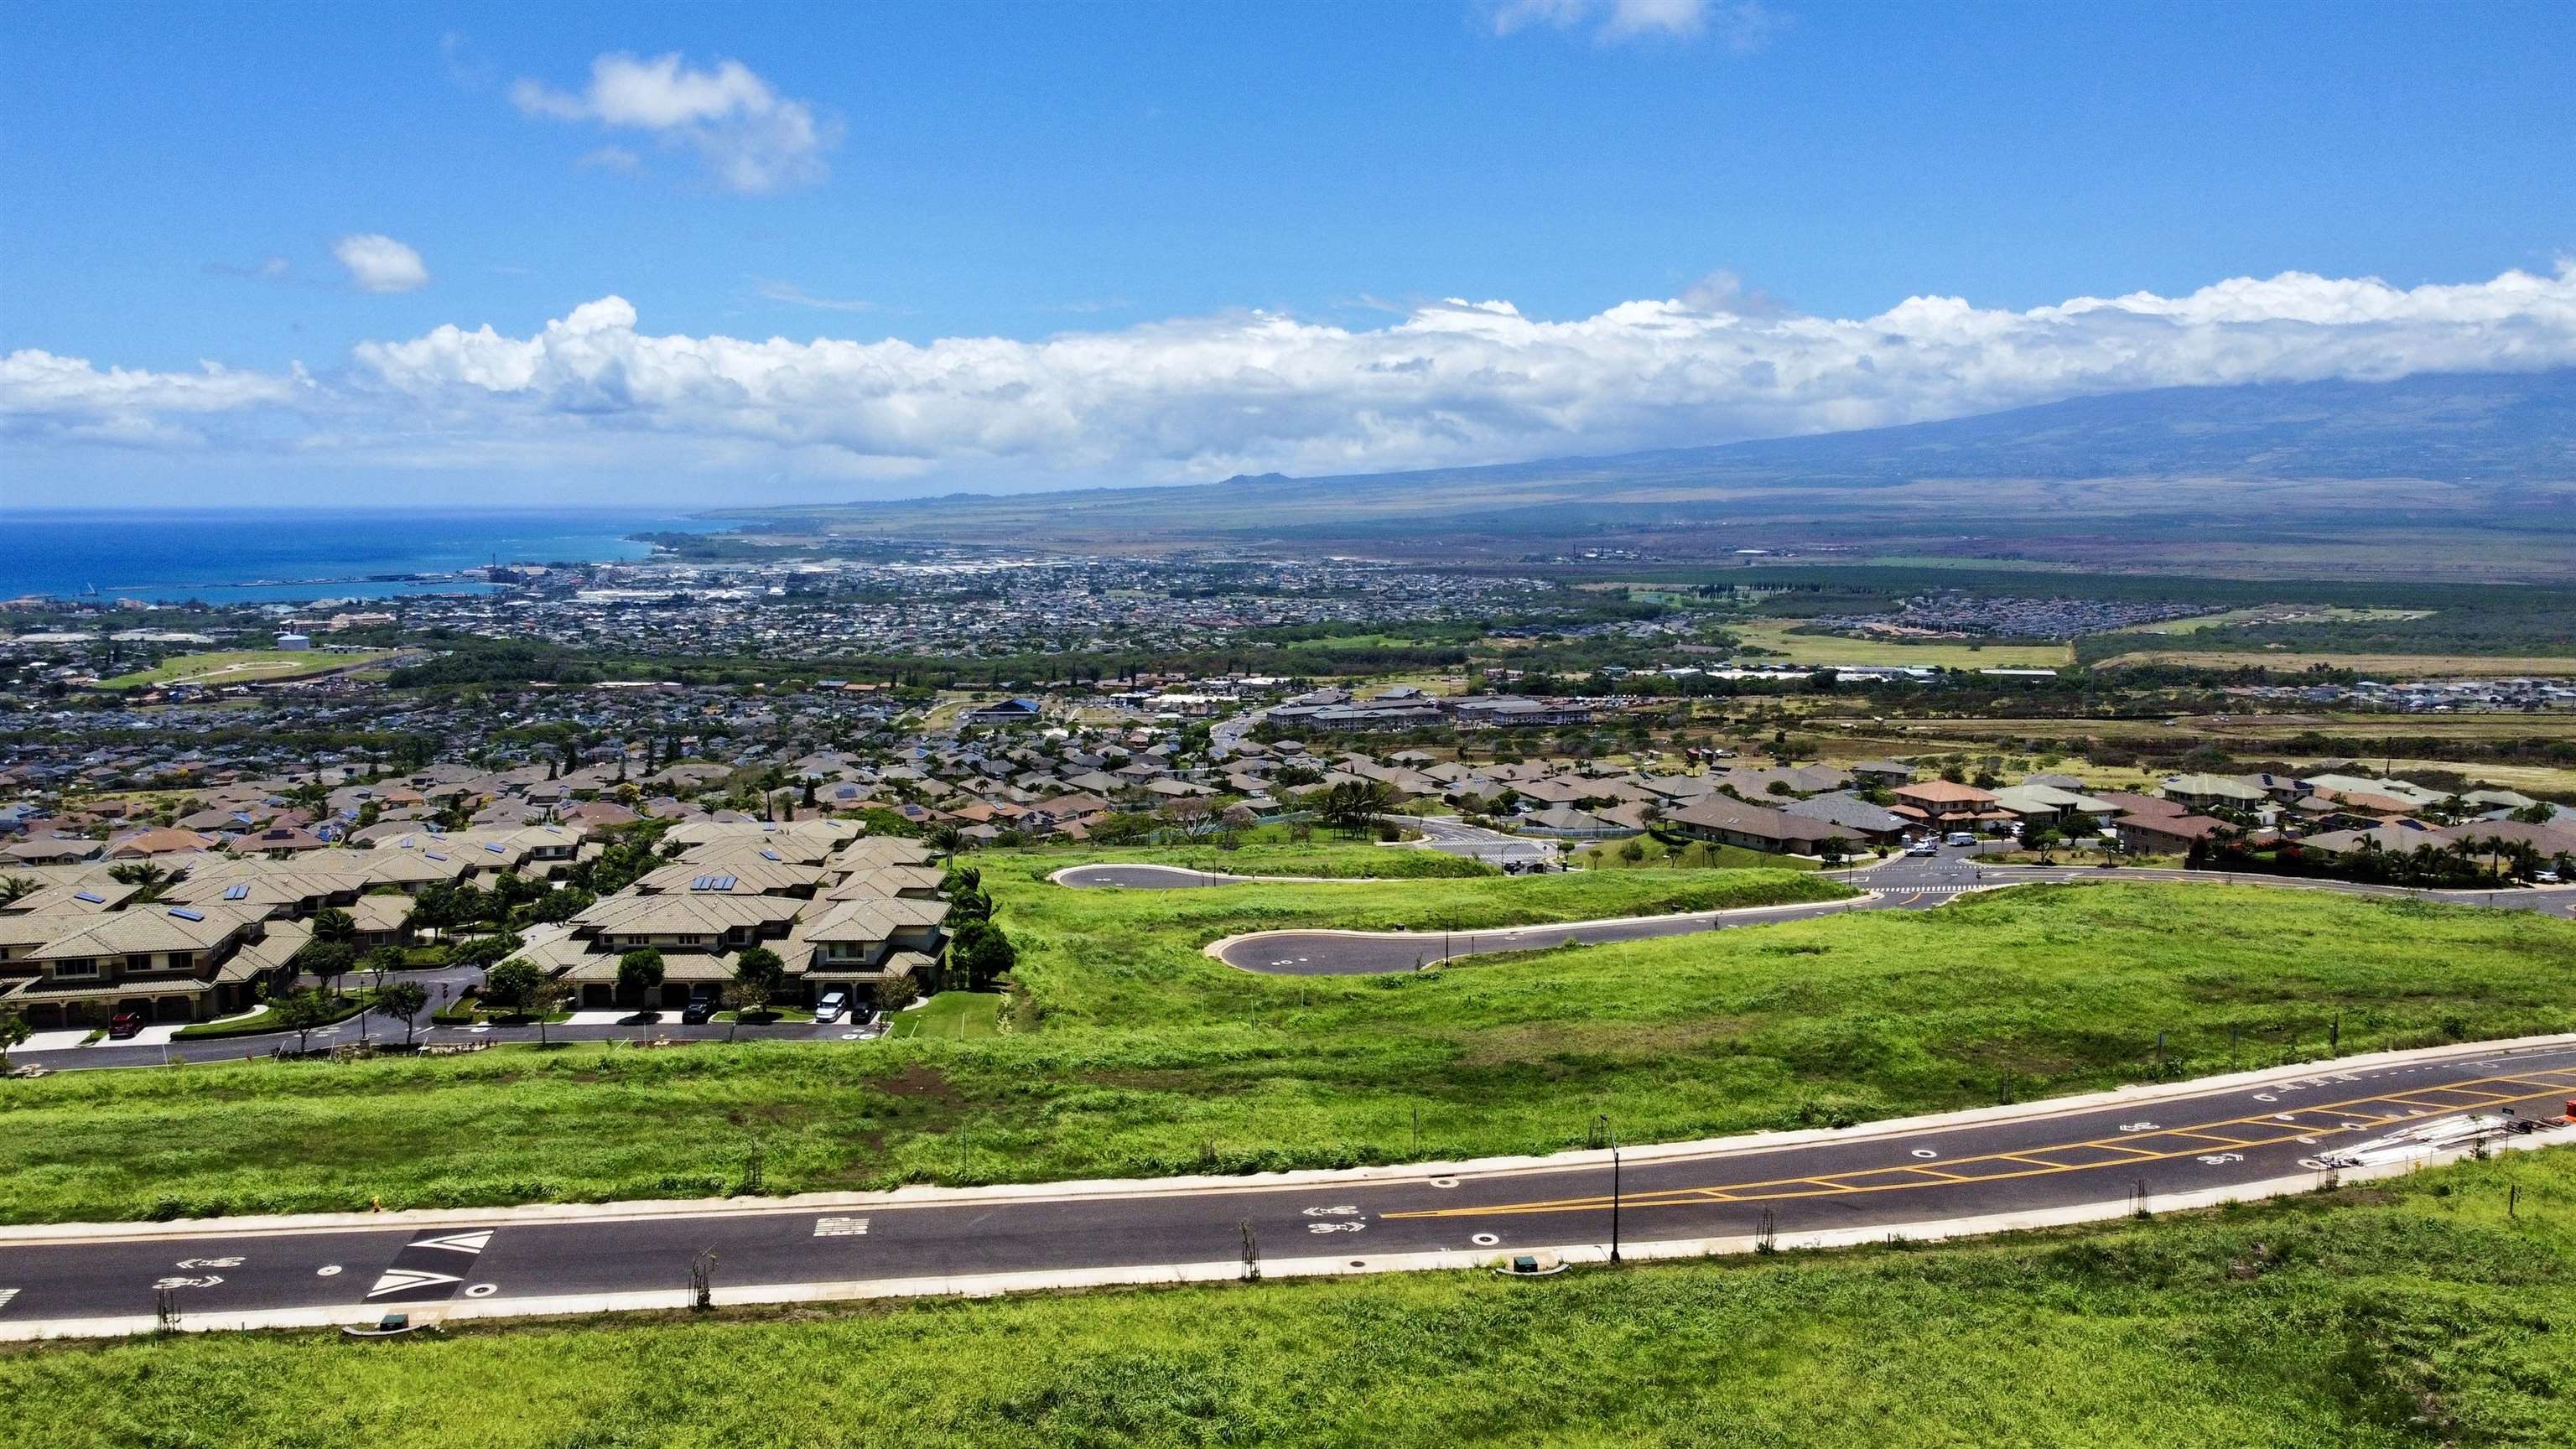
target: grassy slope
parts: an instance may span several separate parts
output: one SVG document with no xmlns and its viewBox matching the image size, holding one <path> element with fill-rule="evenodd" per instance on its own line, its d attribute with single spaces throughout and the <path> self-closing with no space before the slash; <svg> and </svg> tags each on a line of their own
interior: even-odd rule
<svg viewBox="0 0 2576 1449">
<path fill-rule="evenodd" d="M 389 1445 L 1423 1445 L 1494 1443 L 1599 1446 L 2085 1445 L 2106 1449 L 2383 1449 L 2440 1444 L 2565 1445 L 2576 1430 L 2576 1152 L 2564 1149 L 2454 1167 L 2403 1183 L 2223 1213 L 1941 1247 L 1585 1271 L 1536 1282 L 1450 1274 L 758 1314 L 468 1328 L 446 1338 L 357 1345 L 322 1334 L 220 1335 L 0 1350 L 0 1445 Z M 2278 1264 L 2249 1281 L 2229 1274 L 2260 1245 Z M 2519 1217 L 2504 1212 L 2510 1185 L 2523 1189 Z"/>
<path fill-rule="evenodd" d="M 897 1038 L 960 1039 L 996 1036 L 996 1015 L 1002 996 L 988 992 L 948 991 L 935 994 L 918 1008 L 896 1014 L 888 1034 Z"/>
<path fill-rule="evenodd" d="M 2576 962 L 2576 925 L 2527 915 L 2211 886 L 2046 888 L 1975 899 L 1928 913 L 1880 913 L 1505 960 L 1391 978 L 1300 981 L 1238 973 L 1200 955 L 1201 942 L 1244 927 L 1319 924 L 1478 926 L 1714 902 L 1734 893 L 1834 888 L 1811 874 L 1624 871 L 1529 879 L 1078 893 L 1038 883 L 1053 857 L 983 862 L 1046 1020 L 1043 1031 L 982 1041 L 491 1052 L 467 1059 L 64 1074 L 0 1089 L 0 1220 L 191 1213 L 687 1195 L 730 1189 L 757 1142 L 770 1191 L 1353 1164 L 1413 1156 L 1412 1111 L 1421 1108 L 1421 1157 L 1550 1150 L 1580 1142 L 1593 1113 L 1608 1112 L 1629 1142 L 1854 1119 L 2107 1085 L 2147 1074 L 2154 1033 L 2168 1031 L 2173 1072 L 2225 1066 L 2232 1023 L 2246 1064 L 2322 1050 L 2327 1022 L 2340 1010 L 2346 1050 L 2576 1027 L 2564 984 Z"/>
<path fill-rule="evenodd" d="M 103 680 L 101 687 L 121 689 L 180 683 L 228 684 L 289 678 L 361 666 L 387 656 L 390 651 L 343 653 L 316 651 L 244 650 L 175 655 L 150 669 Z"/>
</svg>

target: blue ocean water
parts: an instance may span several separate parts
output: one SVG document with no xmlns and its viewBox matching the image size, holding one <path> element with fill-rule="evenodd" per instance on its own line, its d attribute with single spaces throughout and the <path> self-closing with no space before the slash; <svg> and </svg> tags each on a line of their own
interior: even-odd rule
<svg viewBox="0 0 2576 1449">
<path fill-rule="evenodd" d="M 127 597 L 157 601 L 260 602 L 339 597 L 380 597 L 482 586 L 478 583 L 414 583 L 370 576 L 444 573 L 486 563 L 591 562 L 645 557 L 651 549 L 624 536 L 639 531 L 712 531 L 729 526 L 673 516 L 560 511 L 230 510 L 0 511 L 0 598 L 28 595 Z"/>
</svg>

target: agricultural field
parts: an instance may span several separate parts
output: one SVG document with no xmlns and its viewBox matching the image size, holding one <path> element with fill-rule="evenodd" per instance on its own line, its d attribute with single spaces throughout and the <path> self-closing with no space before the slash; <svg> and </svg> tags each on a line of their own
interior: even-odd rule
<svg viewBox="0 0 2576 1449">
<path fill-rule="evenodd" d="M 1297 926 L 1474 930 L 1508 924 L 1835 897 L 1846 888 L 1813 872 L 1617 870 L 1533 878 L 1425 879 L 1163 891 L 1075 891 L 1043 882 L 1071 851 L 978 858 L 1019 956 L 1029 1013 L 991 1039 L 739 1044 L 642 1053 L 629 1047 L 501 1048 L 466 1058 L 69 1073 L 9 1086 L 0 1145 L 0 1221 L 31 1221 L 713 1195 L 733 1190 L 756 1149 L 769 1192 L 1311 1167 L 1557 1150 L 1582 1142 L 1596 1113 L 1634 1142 L 1866 1120 L 2317 1055 L 2335 1024 L 2347 1051 L 2576 1028 L 2576 925 L 2533 915 L 2248 888 L 2189 886 L 2098 885 L 2020 889 L 1918 913 L 1852 914 L 1681 938 L 1494 958 L 1382 978 L 1276 978 L 1231 969 L 1201 954 L 1207 940 L 1248 929 Z"/>
<path fill-rule="evenodd" d="M 397 651 L 330 652 L 319 650 L 247 650 L 194 653 L 174 656 L 149 669 L 102 681 L 101 688 L 138 689 L 187 684 L 209 687 L 296 678 L 343 670 L 364 669 L 391 657 Z"/>
<path fill-rule="evenodd" d="M 2576 1315 L 2576 1151 L 2562 1148 L 2455 1165 L 2395 1182 L 2245 1208 L 1963 1243 L 1582 1270 L 1538 1281 L 1446 1273 L 1032 1297 L 461 1325 L 441 1337 L 356 1345 L 326 1333 L 213 1334 L 0 1348 L 0 1446 L 49 1449 L 239 1441 L 272 1446 L 809 1445 L 1447 1445 L 1501 1443 L 1691 1449 L 1711 1443 L 1813 1449 L 1862 1443 L 2083 1445 L 2093 1449 L 2412 1449 L 2429 1444 L 2558 1446 L 2576 1441 Z"/>
</svg>

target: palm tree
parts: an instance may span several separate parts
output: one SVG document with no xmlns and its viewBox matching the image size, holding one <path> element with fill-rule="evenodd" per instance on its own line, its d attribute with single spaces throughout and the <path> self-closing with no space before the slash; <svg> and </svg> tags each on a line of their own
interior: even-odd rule
<svg viewBox="0 0 2576 1449">
<path fill-rule="evenodd" d="M 175 871 L 149 861 L 134 861 L 112 866 L 109 872 L 110 878 L 120 883 L 137 886 L 136 902 L 154 901 L 177 877 Z"/>
<path fill-rule="evenodd" d="M 941 855 L 943 864 L 951 863 L 957 851 L 964 845 L 965 837 L 962 831 L 952 823 L 943 822 L 931 827 L 925 834 L 925 843 Z"/>
<path fill-rule="evenodd" d="M 34 878 L 18 876 L 0 878 L 0 906 L 11 904 L 40 888 L 40 882 Z"/>
</svg>

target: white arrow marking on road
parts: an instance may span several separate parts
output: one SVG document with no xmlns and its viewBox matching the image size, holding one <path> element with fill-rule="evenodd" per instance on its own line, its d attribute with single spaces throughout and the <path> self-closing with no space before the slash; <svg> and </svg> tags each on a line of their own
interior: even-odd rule
<svg viewBox="0 0 2576 1449">
<path fill-rule="evenodd" d="M 863 1236 L 868 1234 L 869 1220 L 863 1217 L 823 1217 L 817 1219 L 814 1230 L 814 1237 L 842 1236 Z"/>
<path fill-rule="evenodd" d="M 219 1276 L 208 1275 L 201 1277 L 191 1277 L 177 1276 L 158 1279 L 153 1286 L 157 1292 L 192 1287 L 210 1287 L 219 1285 L 225 1280 Z"/>
<path fill-rule="evenodd" d="M 1365 1224 L 1357 1222 L 1317 1222 L 1309 1225 L 1309 1232 L 1315 1234 L 1326 1234 L 1338 1232 L 1356 1232 L 1364 1230 Z"/>
<path fill-rule="evenodd" d="M 187 1270 L 214 1268 L 238 1268 L 244 1260 L 238 1256 L 214 1258 L 193 1258 L 180 1260 L 173 1265 L 177 1268 Z"/>
<path fill-rule="evenodd" d="M 1355 1215 L 1359 1211 L 1355 1206 L 1347 1205 L 1309 1207 L 1303 1210 L 1304 1215 L 1311 1217 L 1327 1216 L 1344 1217 Z"/>
<path fill-rule="evenodd" d="M 388 1269 L 377 1281 L 366 1296 L 370 1298 L 410 1289 L 461 1281 L 457 1276 L 413 1270 Z"/>
<path fill-rule="evenodd" d="M 418 1248 L 434 1248 L 478 1255 L 488 1244 L 494 1230 L 481 1230 L 417 1240 L 408 1246 Z"/>
<path fill-rule="evenodd" d="M 2151 1121 L 2143 1121 L 2119 1125 L 2118 1130 L 2124 1133 L 2132 1133 L 2158 1130 L 2158 1124 Z"/>
<path fill-rule="evenodd" d="M 2236 1153 L 2221 1153 L 2202 1156 L 2198 1159 L 2202 1164 L 2215 1166 L 2244 1161 L 2243 1155 Z"/>
</svg>

